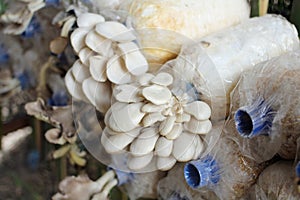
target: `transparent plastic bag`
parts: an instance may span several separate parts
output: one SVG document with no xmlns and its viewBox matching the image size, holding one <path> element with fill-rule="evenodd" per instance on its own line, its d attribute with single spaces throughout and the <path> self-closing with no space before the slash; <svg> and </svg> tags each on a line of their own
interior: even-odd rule
<svg viewBox="0 0 300 200">
<path fill-rule="evenodd" d="M 202 190 L 214 191 L 220 199 L 238 199 L 245 195 L 248 189 L 255 183 L 256 179 L 266 165 L 267 163 L 259 164 L 254 160 L 242 155 L 241 151 L 238 149 L 238 145 L 232 138 L 228 137 L 225 131 L 235 131 L 234 124 L 226 124 L 224 127 L 219 139 L 209 152 L 205 153 L 199 160 L 191 161 L 185 165 L 184 172 L 186 181 L 191 188 Z M 209 134 L 213 135 L 218 134 L 218 128 L 215 127 Z"/>
<path fill-rule="evenodd" d="M 293 200 L 300 199 L 300 193 L 297 192 L 295 181 L 295 173 L 294 168 L 292 162 L 284 161 L 280 161 L 265 169 L 260 175 L 256 184 L 249 190 L 249 194 L 243 199 L 252 200 L 257 200 L 255 199 L 264 200 Z"/>
<path fill-rule="evenodd" d="M 137 30 L 139 37 L 139 42 L 144 50 L 144 53 L 150 63 L 162 64 L 171 59 L 176 57 L 180 50 L 182 44 L 183 44 L 188 40 L 193 40 L 198 39 L 211 33 L 239 23 L 249 18 L 250 12 L 250 8 L 249 3 L 245 0 L 229 0 L 225 1 L 221 0 L 213 0 L 209 1 L 203 0 L 141 0 L 133 0 L 129 8 L 129 13 L 132 19 L 132 26 Z"/>
<path fill-rule="evenodd" d="M 230 93 L 236 84 L 242 71 L 250 69 L 256 64 L 289 51 L 296 50 L 299 46 L 298 34 L 294 26 L 281 16 L 273 15 L 266 15 L 262 17 L 251 18 L 238 25 L 223 30 L 202 38 L 197 43 L 187 44 L 182 47 L 181 52 L 177 58 L 165 64 L 170 68 L 174 69 L 180 77 L 175 77 L 175 79 L 183 79 L 195 86 L 200 95 L 200 99 L 206 101 L 212 106 L 212 119 L 224 119 L 229 110 L 229 102 Z"/>
<path fill-rule="evenodd" d="M 165 172 L 157 171 L 153 171 L 155 172 L 141 173 L 137 173 L 133 174 L 133 178 L 129 181 L 120 187 L 124 189 L 131 200 L 135 200 L 141 198 L 147 198 L 156 199 L 158 198 L 157 189 L 158 181 L 164 177 L 166 173 Z"/>
<path fill-rule="evenodd" d="M 218 199 L 216 195 L 213 192 L 209 191 L 202 191 L 194 190 L 187 185 L 185 181 L 183 171 L 184 167 L 184 163 L 177 163 L 168 173 L 167 177 L 166 177 L 159 181 L 158 186 L 158 195 L 160 200 L 214 200 Z"/>
<path fill-rule="evenodd" d="M 236 136 L 239 142 L 243 154 L 247 155 L 259 162 L 271 159 L 277 152 L 282 157 L 286 159 L 295 159 L 300 136 L 300 71 L 300 50 L 293 52 L 291 52 L 263 63 L 259 64 L 253 69 L 243 73 L 239 82 L 232 94 L 232 111 L 238 132 L 240 136 Z"/>
</svg>

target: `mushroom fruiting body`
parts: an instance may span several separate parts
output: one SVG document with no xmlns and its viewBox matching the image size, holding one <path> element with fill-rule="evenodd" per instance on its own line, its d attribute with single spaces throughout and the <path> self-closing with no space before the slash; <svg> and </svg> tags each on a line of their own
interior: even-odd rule
<svg viewBox="0 0 300 200">
<path fill-rule="evenodd" d="M 202 136 L 208 133 L 212 127 L 210 120 L 211 109 L 206 103 L 199 100 L 188 95 L 189 90 L 178 92 L 177 85 L 172 81 L 174 80 L 172 74 L 165 72 L 161 72 L 155 75 L 147 73 L 137 77 L 138 81 L 128 84 L 119 85 L 114 88 L 113 94 L 116 101 L 107 112 L 105 116 L 105 121 L 106 127 L 102 136 L 101 142 L 108 153 L 115 154 L 123 151 L 128 150 L 130 154 L 127 164 L 130 170 L 140 170 L 148 165 L 153 159 L 156 163 L 156 169 L 165 170 L 169 170 L 178 161 L 185 162 L 196 158 L 201 154 L 203 147 Z M 128 95 L 123 94 L 132 94 L 132 96 Z"/>
<path fill-rule="evenodd" d="M 121 23 L 114 21 L 105 21 L 101 15 L 90 13 L 85 13 L 78 16 L 77 20 L 78 28 L 74 30 L 71 36 L 71 43 L 79 58 L 74 64 L 65 77 L 66 85 L 69 91 L 74 98 L 88 102 L 89 102 L 98 109 L 97 110 L 105 114 L 111 104 L 111 90 L 112 84 L 123 84 L 132 82 L 135 76 L 143 74 L 148 70 L 148 64 L 142 53 L 140 51 L 138 46 L 133 42 L 136 38 L 133 30 L 128 28 Z"/>
</svg>

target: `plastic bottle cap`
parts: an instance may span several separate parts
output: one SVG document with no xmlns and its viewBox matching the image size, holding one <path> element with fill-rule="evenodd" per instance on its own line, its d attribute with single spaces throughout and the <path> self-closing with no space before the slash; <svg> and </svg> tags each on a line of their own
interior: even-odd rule
<svg viewBox="0 0 300 200">
<path fill-rule="evenodd" d="M 195 189 L 200 188 L 205 186 L 214 185 L 220 180 L 220 177 L 218 171 L 219 171 L 219 167 L 216 161 L 210 156 L 206 156 L 205 158 L 193 161 L 190 162 L 185 165 L 184 170 L 184 176 L 186 181 L 189 186 Z"/>
<path fill-rule="evenodd" d="M 270 103 L 268 103 L 260 98 L 259 99 L 255 101 L 252 105 L 242 107 L 237 110 L 234 117 L 236 128 L 239 134 L 244 137 L 251 138 L 260 135 L 268 135 L 274 118 L 274 113 L 270 107 Z"/>
</svg>

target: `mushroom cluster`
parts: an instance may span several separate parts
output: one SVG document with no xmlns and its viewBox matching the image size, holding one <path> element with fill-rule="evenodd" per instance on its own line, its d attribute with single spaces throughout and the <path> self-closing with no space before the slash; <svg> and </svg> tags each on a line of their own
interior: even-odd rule
<svg viewBox="0 0 300 200">
<path fill-rule="evenodd" d="M 56 193 L 52 198 L 54 200 L 75 200 L 79 199 L 84 200 L 104 200 L 108 199 L 108 196 L 110 191 L 113 187 L 117 185 L 117 179 L 115 178 L 115 174 L 113 171 L 109 171 L 106 173 L 96 181 L 93 181 L 85 174 L 77 176 L 78 177 L 72 176 L 66 177 L 65 179 L 60 182 L 59 187 L 60 193 Z"/>
<path fill-rule="evenodd" d="M 176 82 L 171 74 L 166 72 L 160 72 L 155 75 L 147 73 L 137 77 L 135 82 L 128 84 L 123 84 L 115 86 L 113 90 L 113 96 L 115 101 L 105 115 L 105 122 L 106 126 L 101 137 L 101 142 L 107 152 L 112 154 L 119 153 L 126 150 L 130 152 L 127 164 L 131 170 L 139 170 L 145 167 L 154 159 L 157 169 L 162 170 L 169 170 L 177 161 L 184 162 L 198 158 L 203 148 L 202 136 L 206 134 L 211 130 L 212 126 L 210 119 L 211 109 L 205 102 L 201 101 L 196 98 L 192 98 L 189 89 L 179 92 Z"/>
<path fill-rule="evenodd" d="M 129 29 L 121 23 L 114 21 L 105 21 L 104 17 L 100 15 L 92 13 L 85 13 L 78 16 L 77 21 L 78 28 L 74 30 L 71 36 L 71 43 L 74 50 L 77 54 L 79 58 L 67 73 L 65 79 L 66 85 L 69 91 L 74 98 L 85 101 L 92 104 L 100 112 L 105 113 L 111 105 L 111 90 L 112 84 L 124 84 L 132 82 L 135 76 L 143 75 L 148 69 L 148 64 L 135 42 L 136 38 L 132 30 Z"/>
<path fill-rule="evenodd" d="M 17 2 L 13 2 L 14 6 L 10 6 L 8 10 L 1 16 L 0 21 L 4 22 L 5 23 L 9 25 L 5 28 L 4 33 L 9 34 L 19 35 L 19 34 L 23 33 L 31 21 L 34 15 L 34 13 L 42 8 L 46 5 L 44 1 L 42 0 L 18 0 Z"/>
</svg>

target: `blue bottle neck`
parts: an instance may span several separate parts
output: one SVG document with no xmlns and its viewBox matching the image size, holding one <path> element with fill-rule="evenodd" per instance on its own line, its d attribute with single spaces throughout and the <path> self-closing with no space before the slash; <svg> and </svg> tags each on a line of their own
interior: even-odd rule
<svg viewBox="0 0 300 200">
<path fill-rule="evenodd" d="M 23 38 L 31 38 L 35 36 L 36 35 L 41 32 L 41 27 L 39 22 L 35 16 L 33 16 L 29 24 L 26 28 L 24 32 L 21 34 Z"/>
<path fill-rule="evenodd" d="M 184 176 L 186 181 L 189 186 L 195 189 L 204 187 L 209 186 L 207 187 L 212 186 L 218 183 L 220 179 L 220 175 L 219 172 L 220 168 L 216 160 L 211 157 L 211 156 L 207 156 L 203 158 L 198 160 L 192 161 L 186 164 L 184 168 Z"/>
<path fill-rule="evenodd" d="M 118 184 L 119 186 L 127 183 L 133 180 L 134 178 L 134 174 L 130 172 L 125 172 L 114 169 L 118 182 Z"/>
<path fill-rule="evenodd" d="M 259 98 L 251 105 L 245 106 L 238 109 L 235 114 L 234 118 L 236 126 L 236 128 L 238 132 L 242 137 L 251 138 L 255 137 L 259 135 L 268 135 L 272 126 L 273 121 L 275 112 L 272 109 L 270 103 L 263 100 L 263 99 Z"/>
<path fill-rule="evenodd" d="M 0 44 L 0 64 L 8 62 L 9 58 L 9 54 L 8 54 L 6 49 L 5 48 L 3 44 Z"/>
<path fill-rule="evenodd" d="M 299 179 L 300 178 L 300 160 L 296 166 L 296 175 Z"/>
</svg>

